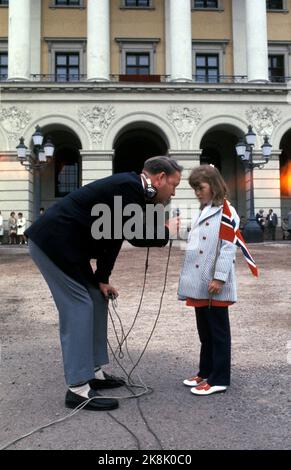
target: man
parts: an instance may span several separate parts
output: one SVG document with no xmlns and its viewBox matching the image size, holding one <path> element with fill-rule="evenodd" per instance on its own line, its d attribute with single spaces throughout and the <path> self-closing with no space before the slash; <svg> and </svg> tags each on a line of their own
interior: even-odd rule
<svg viewBox="0 0 291 470">
<path fill-rule="evenodd" d="M 125 237 L 123 231 L 121 238 L 117 237 L 113 227 L 109 238 L 98 238 L 92 228 L 97 220 L 92 217 L 92 208 L 98 205 L 109 209 L 109 220 L 114 223 L 128 205 L 135 204 L 145 212 L 147 203 L 166 203 L 175 194 L 175 190 L 180 181 L 182 168 L 176 161 L 167 157 L 153 157 L 145 162 L 142 176 L 135 173 L 120 173 L 91 183 L 69 194 L 44 213 L 25 233 L 29 240 L 29 249 L 32 257 L 48 284 L 59 312 L 60 320 L 60 333 L 66 381 L 69 387 L 65 401 L 67 407 L 73 408 L 91 398 L 90 402 L 85 405 L 85 409 L 98 410 L 106 410 L 118 408 L 118 400 L 100 398 L 97 389 L 118 387 L 124 385 L 124 380 L 109 375 L 102 371 L 101 366 L 108 363 L 107 342 L 107 303 L 110 296 L 117 296 L 118 292 L 109 282 L 109 277 Z M 177 228 L 177 221 L 170 219 L 163 238 L 156 238 L 159 227 L 155 227 L 154 238 L 148 241 L 146 238 L 129 240 L 135 246 L 165 246 L 169 237 L 169 230 Z M 93 258 L 97 260 L 97 268 L 94 273 L 89 261 Z M 117 196 L 122 199 L 122 207 L 117 210 L 115 204 Z M 128 219 L 125 215 L 122 219 L 123 228 Z"/>
<path fill-rule="evenodd" d="M 258 213 L 256 215 L 256 220 L 258 224 L 259 224 L 262 231 L 264 232 L 265 224 L 264 214 L 264 210 L 262 209 L 260 209 Z"/>
<path fill-rule="evenodd" d="M 273 212 L 273 209 L 269 209 L 269 212 L 266 218 L 269 236 L 269 239 L 275 241 L 276 237 L 276 227 L 278 223 L 278 219 L 276 213 Z"/>
</svg>

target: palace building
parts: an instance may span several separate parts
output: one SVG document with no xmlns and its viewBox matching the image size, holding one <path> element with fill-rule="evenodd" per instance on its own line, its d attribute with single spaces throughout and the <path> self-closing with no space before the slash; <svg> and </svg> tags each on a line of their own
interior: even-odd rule
<svg viewBox="0 0 291 470">
<path fill-rule="evenodd" d="M 157 155 L 170 155 L 184 166 L 183 178 L 173 202 L 180 210 L 187 224 L 184 208 L 194 195 L 187 182 L 189 169 L 202 163 L 212 163 L 220 169 L 229 186 L 231 199 L 239 214 L 247 216 L 249 212 L 249 172 L 236 154 L 235 146 L 251 125 L 257 136 L 253 154 L 254 159 L 262 160 L 261 147 L 267 135 L 272 146 L 272 156 L 267 164 L 254 170 L 254 198 L 255 210 L 272 208 L 280 217 L 285 216 L 291 206 L 291 0 L 4 0 L 0 0 L 0 209 L 6 221 L 11 211 L 20 212 L 31 222 L 37 215 L 40 207 L 46 208 L 71 191 L 94 180 L 122 171 L 140 171 L 146 158 Z M 54 158 L 44 168 L 28 170 L 17 158 L 16 148 L 22 136 L 27 148 L 32 148 L 32 136 L 39 125 L 46 141 L 49 136 L 55 147 Z"/>
</svg>

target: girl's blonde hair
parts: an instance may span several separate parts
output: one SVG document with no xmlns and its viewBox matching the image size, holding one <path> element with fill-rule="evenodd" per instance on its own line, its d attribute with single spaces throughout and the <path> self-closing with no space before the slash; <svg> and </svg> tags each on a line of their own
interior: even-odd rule
<svg viewBox="0 0 291 470">
<path fill-rule="evenodd" d="M 195 190 L 202 183 L 207 183 L 209 184 L 213 194 L 212 202 L 214 206 L 220 206 L 223 202 L 225 197 L 227 196 L 228 190 L 227 186 L 223 178 L 218 170 L 214 166 L 204 164 L 194 168 L 191 172 L 188 180 L 191 187 Z"/>
</svg>

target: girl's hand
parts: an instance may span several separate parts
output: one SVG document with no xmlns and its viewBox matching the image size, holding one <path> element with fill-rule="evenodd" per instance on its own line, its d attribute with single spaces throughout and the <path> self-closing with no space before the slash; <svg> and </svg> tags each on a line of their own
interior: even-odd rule
<svg viewBox="0 0 291 470">
<path fill-rule="evenodd" d="M 219 294 L 221 291 L 223 287 L 224 283 L 223 281 L 217 280 L 216 281 L 215 279 L 211 281 L 208 286 L 208 292 L 211 294 Z"/>
</svg>

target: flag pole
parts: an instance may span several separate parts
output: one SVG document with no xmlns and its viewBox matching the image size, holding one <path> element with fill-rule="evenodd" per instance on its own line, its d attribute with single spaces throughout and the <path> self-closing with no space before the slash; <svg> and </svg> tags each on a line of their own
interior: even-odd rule
<svg viewBox="0 0 291 470">
<path fill-rule="evenodd" d="M 215 273 L 217 260 L 220 253 L 221 245 L 222 240 L 219 238 L 219 234 L 218 235 L 218 240 L 216 248 L 216 252 L 215 257 L 213 269 L 213 279 Z M 208 309 L 210 309 L 212 304 L 212 301 L 213 293 L 209 294 L 208 307 Z M 223 203 L 221 210 L 221 218 L 219 228 L 219 232 L 220 234 L 220 228 L 222 219 L 223 211 L 224 204 Z"/>
</svg>

